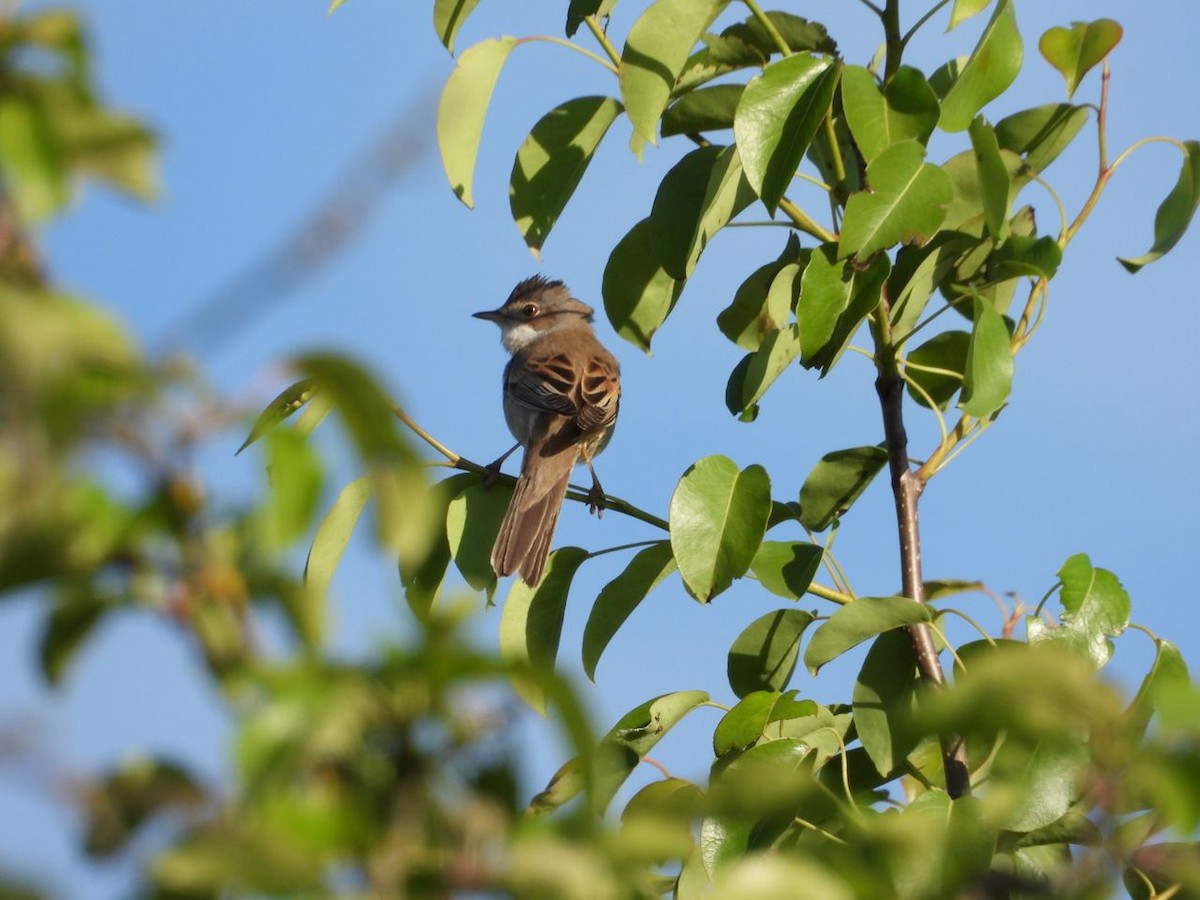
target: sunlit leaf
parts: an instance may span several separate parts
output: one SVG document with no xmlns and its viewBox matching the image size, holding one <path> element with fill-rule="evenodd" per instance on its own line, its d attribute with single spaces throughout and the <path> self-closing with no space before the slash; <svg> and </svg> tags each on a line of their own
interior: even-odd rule
<svg viewBox="0 0 1200 900">
<path fill-rule="evenodd" d="M 46 219 L 62 208 L 69 198 L 69 185 L 65 160 L 47 121 L 44 111 L 25 97 L 9 92 L 0 101 L 0 176 L 20 218 L 25 221 L 36 222 Z"/>
<path fill-rule="evenodd" d="M 813 675 L 824 665 L 865 640 L 895 628 L 932 621 L 932 612 L 926 605 L 902 596 L 885 597 L 861 597 L 837 610 L 814 633 L 805 652 L 805 664 Z"/>
<path fill-rule="evenodd" d="M 686 93 L 668 107 L 662 116 L 661 133 L 663 137 L 733 128 L 735 111 L 744 89 L 744 84 L 722 84 L 695 89 Z"/>
<path fill-rule="evenodd" d="M 744 415 L 749 411 L 756 410 L 758 402 L 777 379 L 799 356 L 801 348 L 798 327 L 791 325 L 767 334 L 758 348 L 745 359 L 731 374 L 726 391 L 727 406 L 734 415 Z"/>
<path fill-rule="evenodd" d="M 650 218 L 646 218 L 637 223 L 614 248 L 605 267 L 602 283 L 602 293 L 606 314 L 618 335 L 649 354 L 652 337 L 673 309 L 687 282 L 671 277 L 660 264 L 652 243 Z"/>
<path fill-rule="evenodd" d="M 994 129 L 981 117 L 976 117 L 969 127 L 969 134 L 974 153 L 983 204 L 984 218 L 988 233 L 997 241 L 1004 240 L 1007 234 L 1007 224 L 1011 186 L 1006 164 L 1002 156 Z"/>
<path fill-rule="evenodd" d="M 489 489 L 476 482 L 460 492 L 449 501 L 446 518 L 446 531 L 450 553 L 461 575 L 472 589 L 486 591 L 489 599 L 494 595 L 497 580 L 490 561 L 491 551 L 512 495 L 512 489 L 497 485 Z"/>
<path fill-rule="evenodd" d="M 993 0 L 955 0 L 947 32 L 952 30 L 964 21 L 980 13 L 990 4 Z"/>
<path fill-rule="evenodd" d="M 575 98 L 550 111 L 536 124 L 517 152 L 510 179 L 510 206 L 513 218 L 531 251 L 537 256 L 545 240 L 586 171 L 599 144 L 623 108 L 612 98 L 594 96 Z"/>
<path fill-rule="evenodd" d="M 587 551 L 574 547 L 561 547 L 549 554 L 543 578 L 533 588 L 520 579 L 516 579 L 503 605 L 499 634 L 500 656 L 508 663 L 528 667 L 536 674 L 552 674 L 559 646 L 568 592 L 576 570 L 588 556 Z M 546 695 L 541 686 L 534 680 L 516 675 L 513 680 L 515 690 L 535 709 L 544 714 L 546 710 Z"/>
<path fill-rule="evenodd" d="M 438 38 L 448 51 L 453 53 L 456 37 L 461 27 L 477 5 L 480 0 L 435 0 L 433 12 L 433 24 Z"/>
<path fill-rule="evenodd" d="M 881 446 L 864 446 L 835 451 L 825 454 L 809 473 L 800 490 L 801 521 L 806 527 L 815 531 L 823 531 L 848 510 L 887 462 L 887 453 Z"/>
<path fill-rule="evenodd" d="M 817 129 L 829 108 L 840 73 L 840 65 L 829 58 L 808 53 L 798 53 L 773 63 L 748 83 L 735 112 L 734 131 L 748 181 L 772 214 L 787 190 Z"/>
<path fill-rule="evenodd" d="M 1023 61 L 1023 44 L 1017 25 L 1012 0 L 999 0 L 994 13 L 971 56 L 958 72 L 942 101 L 939 124 L 945 131 L 956 132 L 965 130 L 983 107 L 992 100 L 1004 93 L 1014 81 Z"/>
<path fill-rule="evenodd" d="M 805 595 L 819 567 L 823 554 L 823 548 L 814 543 L 799 541 L 763 541 L 751 564 L 751 570 L 765 588 L 775 594 L 788 599 L 798 599 Z"/>
<path fill-rule="evenodd" d="M 732 460 L 722 456 L 709 456 L 695 463 L 681 478 L 671 499 L 669 520 L 671 545 L 685 586 L 696 599 L 704 603 L 728 587 L 748 570 L 764 534 L 771 506 L 769 477 L 760 465 L 752 465 L 740 471 Z"/>
<path fill-rule="evenodd" d="M 1173 248 L 1184 235 L 1200 203 L 1200 141 L 1191 140 L 1185 143 L 1185 157 L 1177 183 L 1159 207 L 1155 217 L 1153 246 L 1146 254 L 1135 258 L 1119 258 L 1121 263 L 1131 274 L 1162 257 Z"/>
<path fill-rule="evenodd" d="M 474 207 L 472 190 L 474 171 L 485 118 L 496 82 L 509 54 L 517 42 L 512 36 L 485 40 L 463 51 L 443 89 L 439 103 L 436 129 L 442 162 L 451 186 L 457 196 L 468 207 Z"/>
<path fill-rule="evenodd" d="M 882 90 L 870 70 L 857 66 L 847 66 L 842 73 L 842 98 L 846 120 L 865 161 L 869 163 L 890 146 L 901 141 L 913 139 L 925 144 L 936 127 L 939 116 L 939 105 L 937 97 L 919 70 L 901 65 Z"/>
<path fill-rule="evenodd" d="M 1187 685 L 1189 681 L 1188 667 L 1176 644 L 1158 637 L 1155 641 L 1156 653 L 1150 670 L 1143 680 L 1129 708 L 1127 715 L 1130 729 L 1139 735 L 1144 733 L 1157 707 L 1157 697 L 1160 691 L 1171 686 Z"/>
<path fill-rule="evenodd" d="M 814 617 L 812 613 L 795 608 L 777 610 L 761 616 L 743 630 L 728 651 L 727 674 L 731 688 L 737 697 L 745 697 L 755 691 L 782 691 L 791 679 L 798 658 L 800 638 Z"/>
<path fill-rule="evenodd" d="M 724 335 L 740 347 L 752 351 L 758 349 L 766 335 L 786 325 L 798 297 L 800 274 L 809 257 L 809 251 L 800 249 L 795 233 L 789 235 L 786 246 L 778 259 L 755 270 L 739 287 L 731 304 L 717 316 L 717 324 Z"/>
<path fill-rule="evenodd" d="M 645 142 L 655 143 L 658 122 L 667 104 L 676 81 L 683 69 L 693 48 L 707 27 L 727 5 L 728 0 L 655 0 L 631 26 L 622 52 L 619 76 L 622 98 L 635 132 L 634 148 L 638 148 Z"/>
<path fill-rule="evenodd" d="M 991 415 L 1005 403 L 1011 391 L 1013 374 L 1013 360 L 1008 329 L 1002 315 L 978 297 L 975 301 L 975 320 L 968 349 L 960 406 L 966 414 L 981 418 Z"/>
<path fill-rule="evenodd" d="M 371 492 L 371 480 L 365 476 L 351 482 L 344 487 L 317 528 L 304 568 L 304 582 L 319 600 L 325 599 L 329 584 L 347 546 Z"/>
<path fill-rule="evenodd" d="M 303 379 L 284 389 L 278 396 L 273 399 L 259 416 L 246 439 L 239 447 L 235 454 L 239 453 L 266 433 L 301 408 L 313 398 L 316 393 L 316 384 L 310 379 Z"/>
<path fill-rule="evenodd" d="M 443 582 L 452 554 L 446 527 L 442 526 L 439 530 L 426 556 L 414 564 L 400 565 L 400 577 L 408 606 L 420 621 L 426 621 Z M 448 522 L 450 502 L 464 491 L 479 482 L 479 476 L 469 473 L 460 473 L 435 484 L 430 489 L 436 511 L 435 521 Z M 465 529 L 466 521 L 458 521 L 457 526 Z M 459 509 L 460 513 L 470 514 L 470 509 Z M 494 587 L 494 577 L 490 584 Z M 482 515 L 476 510 L 475 515 Z"/>
<path fill-rule="evenodd" d="M 1001 119 L 995 126 L 996 137 L 1001 148 L 1021 154 L 1027 166 L 1035 173 L 1041 173 L 1066 149 L 1087 122 L 1090 110 L 1084 106 L 1065 104 L 1050 104 L 1021 111 Z"/>
<path fill-rule="evenodd" d="M 700 255 L 717 231 L 752 202 L 754 197 L 742 172 L 742 164 L 736 148 L 711 145 L 693 150 L 681 159 L 664 177 L 655 196 L 650 217 L 651 241 L 658 259 L 667 273 L 679 280 L 691 276 Z"/>
<path fill-rule="evenodd" d="M 889 271 L 888 259 L 880 254 L 864 267 L 837 259 L 838 245 L 827 243 L 816 248 L 803 275 L 796 315 L 800 335 L 801 361 L 808 368 L 819 367 L 824 375 L 832 368 L 863 321 L 879 303 L 881 290 Z"/>
<path fill-rule="evenodd" d="M 1041 741 L 1036 746 L 1022 770 L 1016 793 L 1018 799 L 1005 824 L 1006 829 L 1017 832 L 1028 832 L 1047 826 L 1059 820 L 1079 798 L 1083 779 L 1087 771 L 1088 757 L 1087 748 L 1077 742 Z"/>
<path fill-rule="evenodd" d="M 582 651 L 584 671 L 594 682 L 596 665 L 612 638 L 634 610 L 656 586 L 676 568 L 670 542 L 664 541 L 640 550 L 621 573 L 604 587 L 595 601 L 584 629 Z"/>
<path fill-rule="evenodd" d="M 924 148 L 916 140 L 906 140 L 893 145 L 878 155 L 867 169 L 867 180 L 871 190 L 854 193 L 848 201 L 839 242 L 838 258 L 853 256 L 863 260 L 876 251 L 900 244 L 923 243 L 929 240 L 941 225 L 953 195 L 950 179 L 939 167 L 924 162 Z"/>
<path fill-rule="evenodd" d="M 1119 23 L 1111 19 L 1101 19 L 1090 22 L 1073 22 L 1070 28 L 1056 27 L 1047 30 L 1039 41 L 1039 49 L 1045 59 L 1064 76 L 1068 97 L 1072 97 L 1079 84 L 1089 71 L 1101 62 L 1119 43 L 1123 35 L 1123 29 Z"/>
<path fill-rule="evenodd" d="M 266 440 L 266 456 L 269 491 L 262 512 L 267 538 L 272 545 L 278 548 L 286 547 L 305 533 L 315 513 L 323 478 L 323 469 L 313 446 L 303 437 L 288 429 L 275 429 L 268 434 Z"/>
</svg>

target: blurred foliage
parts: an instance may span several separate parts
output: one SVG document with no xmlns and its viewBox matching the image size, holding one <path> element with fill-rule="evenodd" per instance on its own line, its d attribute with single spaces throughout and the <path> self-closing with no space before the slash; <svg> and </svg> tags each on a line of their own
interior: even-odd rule
<svg viewBox="0 0 1200 900">
<path fill-rule="evenodd" d="M 1108 897 L 1120 882 L 1135 898 L 1200 895 L 1200 695 L 1176 646 L 1154 635 L 1155 661 L 1131 700 L 1102 671 L 1137 626 L 1119 578 L 1080 553 L 1065 561 L 1050 592 L 1060 610 L 1031 612 L 1023 642 L 1011 635 L 1022 610 L 1013 608 L 1003 634 L 952 647 L 941 628 L 954 595 L 982 589 L 976 581 L 926 583 L 927 606 L 903 597 L 854 597 L 819 531 L 834 529 L 890 459 L 887 445 L 835 449 L 816 461 L 796 500 L 774 500 L 768 471 L 706 455 L 679 478 L 666 521 L 613 497 L 612 509 L 668 531 L 621 567 L 596 598 L 583 640 L 584 669 L 593 678 L 605 648 L 639 603 L 677 571 L 686 593 L 705 604 L 748 575 L 790 605 L 760 616 L 729 642 L 727 706 L 694 689 L 645 700 L 597 738 L 573 690 L 555 673 L 565 607 L 576 571 L 608 552 L 559 547 L 540 586 L 515 585 L 504 600 L 499 657 L 471 647 L 467 611 L 498 588 L 486 559 L 508 494 L 417 426 L 361 364 L 324 353 L 292 359 L 297 380 L 265 408 L 245 439 L 262 485 L 257 497 L 231 505 L 204 483 L 193 461 L 203 445 L 246 421 L 182 361 L 148 359 L 114 317 L 58 288 L 36 249 L 36 227 L 63 209 L 84 177 L 147 199 L 155 190 L 152 132 L 96 97 L 83 32 L 71 12 L 0 16 L 0 603 L 35 594 L 44 611 L 38 659 L 48 683 L 69 679 L 74 657 L 110 615 L 149 615 L 171 621 L 229 707 L 234 734 L 230 783 L 209 784 L 172 759 L 128 758 L 68 781 L 85 852 L 98 862 L 131 852 L 143 863 L 137 893 L 144 898 L 482 896 L 553 898 Z M 638 155 L 650 139 L 733 129 L 733 144 L 691 150 L 666 178 L 651 211 L 616 248 L 605 279 L 605 305 L 618 331 L 643 349 L 670 313 L 707 242 L 733 217 L 759 199 L 819 244 L 766 255 L 716 322 L 747 355 L 730 377 L 729 408 L 745 420 L 791 363 L 828 372 L 865 320 L 918 404 L 937 417 L 957 396 L 964 418 L 929 459 L 940 460 L 993 420 L 1008 397 L 1013 358 L 1041 319 L 1037 304 L 1072 234 L 1037 238 L 1031 208 L 1011 209 L 1015 192 L 1068 146 L 1088 117 L 1087 108 L 1049 104 L 990 125 L 976 114 L 1012 82 L 1022 46 L 1009 0 L 997 0 L 972 57 L 929 76 L 889 62 L 882 86 L 870 70 L 844 65 L 824 27 L 786 12 L 758 12 L 715 33 L 707 30 L 728 4 L 714 0 L 656 0 L 634 22 L 621 54 L 605 30 L 613 2 L 571 2 L 565 16 L 569 38 L 585 23 L 611 61 L 623 97 L 576 99 L 540 119 L 514 166 L 513 213 L 529 246 L 540 248 L 615 118 L 630 116 Z M 396 565 L 413 626 L 380 637 L 366 658 L 340 659 L 326 647 L 330 584 L 361 517 L 370 509 L 370 543 Z M 500 67 L 519 42 L 509 37 L 464 50 L 446 91 L 459 109 L 438 124 L 451 185 L 470 202 L 479 129 Z M 539 793 L 520 784 L 524 749 L 514 725 L 523 701 L 552 710 L 571 758 Z M 649 754 L 677 724 L 700 708 L 718 709 L 707 779 L 678 778 Z M 1042 50 L 1074 92 L 1121 36 L 1104 20 L 1051 33 Z M 1196 206 L 1194 142 L 1185 145 L 1182 177 L 1160 210 L 1148 264 L 1176 245 Z M 792 687 L 801 658 L 810 673 L 860 646 L 865 651 L 851 698 L 821 703 Z M 840 237 L 791 204 L 785 192 L 806 154 L 831 193 Z M 911 335 L 937 293 L 970 322 L 905 353 L 888 329 Z M 929 628 L 955 669 L 950 687 L 929 686 L 918 676 L 907 629 Z M 942 744 L 951 738 L 966 747 L 972 792 L 953 798 L 945 785 Z M 450 50 L 474 1 L 435 0 L 435 29 Z M 971 149 L 939 165 L 925 161 L 925 144 L 937 125 L 968 140 Z M 354 454 L 350 476 L 331 467 L 311 433 L 324 421 Z M 415 434 L 463 472 L 431 485 Z M 286 623 L 291 641 L 268 650 L 258 638 L 265 616 Z M 37 889 L 0 874 L 0 897 L 41 897 Z M 952 28 L 993 5 L 958 0 Z M 785 522 L 806 531 L 808 540 L 764 540 Z M 1024 313 L 1009 315 L 1019 281 L 1030 293 Z M 810 595 L 832 606 L 812 613 L 794 604 Z M 632 775 L 662 772 L 630 795 Z M 708 83 L 733 72 L 750 83 Z M 823 562 L 835 587 L 815 580 Z"/>
</svg>

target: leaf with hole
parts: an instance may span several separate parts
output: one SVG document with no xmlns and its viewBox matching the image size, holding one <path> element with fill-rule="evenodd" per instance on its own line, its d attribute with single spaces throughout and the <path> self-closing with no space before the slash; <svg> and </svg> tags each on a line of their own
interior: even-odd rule
<svg viewBox="0 0 1200 900">
<path fill-rule="evenodd" d="M 669 517 L 671 546 L 686 588 L 698 601 L 707 602 L 747 571 L 762 540 L 771 506 L 769 477 L 761 466 L 754 464 L 740 471 L 733 461 L 723 456 L 710 456 L 696 462 L 681 478 L 671 499 Z"/>
<path fill-rule="evenodd" d="M 799 642 L 806 628 L 814 619 L 813 613 L 803 610 L 792 608 L 776 610 L 761 616 L 744 629 L 730 648 L 727 661 L 727 674 L 731 688 L 738 697 L 745 697 L 756 691 L 781 691 L 786 687 L 794 672 L 799 652 Z"/>
<path fill-rule="evenodd" d="M 1063 75 L 1066 83 L 1068 98 L 1072 97 L 1079 84 L 1089 71 L 1104 60 L 1120 41 L 1124 31 L 1118 22 L 1108 18 L 1087 22 L 1073 22 L 1070 28 L 1060 27 L 1049 28 L 1039 39 L 1039 49 L 1045 59 Z"/>
<path fill-rule="evenodd" d="M 748 83 L 735 112 L 734 132 L 748 181 L 772 215 L 787 190 L 812 139 L 829 109 L 840 74 L 840 65 L 828 58 L 802 52 L 774 62 Z"/>
<path fill-rule="evenodd" d="M 880 446 L 863 446 L 826 453 L 809 473 L 800 491 L 801 521 L 805 527 L 815 531 L 823 531 L 848 510 L 887 462 L 887 452 Z"/>
<path fill-rule="evenodd" d="M 518 41 L 513 36 L 485 40 L 463 51 L 443 89 L 438 107 L 436 132 L 443 166 L 455 195 L 468 207 L 474 207 L 472 191 L 475 165 L 487 111 L 496 82 L 509 54 Z"/>
<path fill-rule="evenodd" d="M 587 169 L 599 144 L 622 109 L 620 102 L 608 97 L 592 96 L 573 99 L 550 111 L 534 127 L 517 152 L 510 179 L 509 197 L 512 216 L 527 245 L 536 257 Z"/>
<path fill-rule="evenodd" d="M 876 251 L 900 244 L 925 243 L 936 233 L 946 215 L 946 208 L 953 196 L 953 189 L 949 178 L 941 168 L 924 162 L 924 147 L 914 139 L 894 144 L 874 159 L 867 168 L 867 179 L 870 189 L 853 194 L 848 200 L 839 241 L 838 258 L 854 256 L 862 261 Z"/>
<path fill-rule="evenodd" d="M 686 282 L 672 277 L 660 264 L 652 243 L 650 218 L 646 218 L 637 223 L 621 240 L 610 254 L 602 279 L 602 295 L 606 314 L 616 333 L 648 354 L 652 339 L 678 301 Z"/>
</svg>

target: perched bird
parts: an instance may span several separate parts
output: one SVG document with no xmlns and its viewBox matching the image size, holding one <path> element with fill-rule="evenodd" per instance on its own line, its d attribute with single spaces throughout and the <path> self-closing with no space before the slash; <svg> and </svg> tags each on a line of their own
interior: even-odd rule
<svg viewBox="0 0 1200 900">
<path fill-rule="evenodd" d="M 519 447 L 525 448 L 521 471 L 491 555 L 492 567 L 499 577 L 517 573 L 532 587 L 540 581 L 572 470 L 581 460 L 587 464 L 593 480 L 588 506 L 599 514 L 604 496 L 591 460 L 604 449 L 613 431 L 620 401 L 619 363 L 598 340 L 592 326 L 594 309 L 573 297 L 564 283 L 536 276 L 520 282 L 500 308 L 473 314 L 500 326 L 502 344 L 512 355 L 503 372 L 503 405 L 506 422 L 518 444 L 491 465 L 497 472 L 504 459 Z"/>
</svg>

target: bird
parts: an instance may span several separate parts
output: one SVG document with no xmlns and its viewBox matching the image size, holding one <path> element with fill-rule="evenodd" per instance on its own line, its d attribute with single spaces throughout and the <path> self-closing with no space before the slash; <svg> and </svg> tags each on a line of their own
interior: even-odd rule
<svg viewBox="0 0 1200 900">
<path fill-rule="evenodd" d="M 621 390 L 619 361 L 602 345 L 593 328 L 594 309 L 574 296 L 563 282 L 536 275 L 520 282 L 498 309 L 473 313 L 474 317 L 493 322 L 501 329 L 501 343 L 511 356 L 503 372 L 503 407 L 506 423 L 517 444 L 487 468 L 497 474 L 505 458 L 520 447 L 524 450 L 520 473 L 491 554 L 491 566 L 499 578 L 517 573 L 526 584 L 534 588 L 541 580 L 560 511 L 574 466 L 586 462 L 594 482 L 588 496 L 589 511 L 601 515 L 605 495 L 591 463 L 611 439 L 619 409 Z"/>
</svg>

